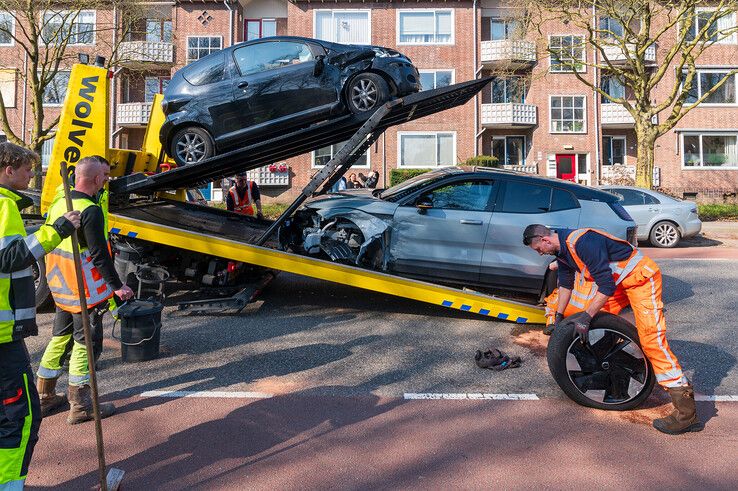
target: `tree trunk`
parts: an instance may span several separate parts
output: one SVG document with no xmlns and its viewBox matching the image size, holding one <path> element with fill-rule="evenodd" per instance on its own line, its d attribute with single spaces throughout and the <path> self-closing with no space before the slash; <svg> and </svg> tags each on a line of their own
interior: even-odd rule
<svg viewBox="0 0 738 491">
<path fill-rule="evenodd" d="M 655 139 L 645 136 L 637 135 L 637 159 L 635 185 L 647 189 L 652 189 L 653 179 Z"/>
</svg>

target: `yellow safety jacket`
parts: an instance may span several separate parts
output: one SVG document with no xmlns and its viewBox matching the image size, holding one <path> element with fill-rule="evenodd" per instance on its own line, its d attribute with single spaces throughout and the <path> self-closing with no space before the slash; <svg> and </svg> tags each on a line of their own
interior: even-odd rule
<svg viewBox="0 0 738 491">
<path fill-rule="evenodd" d="M 46 258 L 46 277 L 52 296 L 57 307 L 68 312 L 77 313 L 81 312 L 80 298 L 74 263 L 72 241 L 70 237 L 60 243 Z M 80 254 L 85 292 L 85 296 L 88 309 L 107 301 L 114 295 L 112 291 L 94 264 L 88 248 L 80 244 Z M 60 197 L 51 204 L 48 212 L 47 223 L 52 223 L 67 211 L 65 199 Z M 73 209 L 82 212 L 90 206 L 99 206 L 95 202 L 86 198 L 73 199 Z M 107 239 L 107 230 L 104 231 Z"/>
<path fill-rule="evenodd" d="M 35 318 L 35 292 L 33 266 L 37 260 L 56 247 L 62 240 L 58 233 L 52 226 L 44 225 L 37 231 L 30 235 L 26 234 L 20 210 L 33 204 L 30 198 L 0 185 L 0 344 L 15 341 L 32 335 L 36 335 L 38 331 Z"/>
</svg>

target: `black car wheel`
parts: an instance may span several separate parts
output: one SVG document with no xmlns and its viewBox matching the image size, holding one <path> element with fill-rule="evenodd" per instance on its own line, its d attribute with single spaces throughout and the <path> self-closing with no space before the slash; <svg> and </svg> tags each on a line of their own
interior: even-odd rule
<svg viewBox="0 0 738 491">
<path fill-rule="evenodd" d="M 54 304 L 45 274 L 45 262 L 43 258 L 40 258 L 31 266 L 33 273 L 35 292 L 35 305 L 37 310 L 44 311 L 49 309 Z"/>
<path fill-rule="evenodd" d="M 177 131 L 172 141 L 170 151 L 170 155 L 175 161 L 178 166 L 196 163 L 214 156 L 214 146 L 212 138 L 207 131 L 199 127 L 187 127 Z"/>
<path fill-rule="evenodd" d="M 584 406 L 607 410 L 628 410 L 639 406 L 650 394 L 654 386 L 655 378 L 651 365 L 641 350 L 636 328 L 623 318 L 607 313 L 600 313 L 592 320 L 589 335 L 589 342 L 585 345 L 577 338 L 573 338 L 573 325 L 563 325 L 556 328 L 551 337 L 547 351 L 547 358 L 551 374 L 559 386 L 572 400 Z"/>
<path fill-rule="evenodd" d="M 674 247 L 679 243 L 681 236 L 679 229 L 675 224 L 667 221 L 663 221 L 657 223 L 652 229 L 649 238 L 652 245 L 662 248 L 670 248 Z"/>
<path fill-rule="evenodd" d="M 357 76 L 351 81 L 347 90 L 347 101 L 350 111 L 355 114 L 373 110 L 386 102 L 390 98 L 389 89 L 386 81 L 379 75 L 372 73 L 362 73 Z"/>
</svg>

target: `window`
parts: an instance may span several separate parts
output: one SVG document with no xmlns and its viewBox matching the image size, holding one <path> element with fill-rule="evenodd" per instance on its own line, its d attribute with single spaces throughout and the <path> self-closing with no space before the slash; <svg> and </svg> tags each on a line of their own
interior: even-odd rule
<svg viewBox="0 0 738 491">
<path fill-rule="evenodd" d="M 223 79 L 225 63 L 224 64 L 225 57 L 223 53 L 219 53 L 204 61 L 197 65 L 183 68 L 183 76 L 188 82 L 194 85 L 204 85 L 218 82 Z"/>
<path fill-rule="evenodd" d="M 692 104 L 696 103 L 698 99 L 708 92 L 724 79 L 728 77 L 726 81 L 714 92 L 705 99 L 701 104 L 736 104 L 737 97 L 736 90 L 737 86 L 736 81 L 737 74 L 730 75 L 728 78 L 729 71 L 707 70 L 700 70 L 693 79 L 692 86 L 687 97 L 686 102 Z"/>
<path fill-rule="evenodd" d="M 170 77 L 145 77 L 145 102 L 153 102 L 155 94 L 163 93 L 167 86 L 170 80 Z"/>
<path fill-rule="evenodd" d="M 449 9 L 437 10 L 424 10 L 415 9 L 411 10 L 398 10 L 398 44 L 453 44 L 453 30 L 454 22 L 453 11 Z"/>
<path fill-rule="evenodd" d="M 468 181 L 464 182 L 458 182 L 435 189 L 425 194 L 416 201 L 423 201 L 432 203 L 433 208 L 454 210 L 475 211 L 486 211 L 491 210 L 491 198 L 496 194 L 495 183 L 491 181 Z"/>
<path fill-rule="evenodd" d="M 625 99 L 625 88 L 621 81 L 617 77 L 613 76 L 603 76 L 601 79 L 601 86 L 602 90 L 612 97 L 615 98 Z M 612 102 L 604 96 L 602 96 L 601 101 L 603 104 L 612 103 Z"/>
<path fill-rule="evenodd" d="M 492 155 L 497 158 L 499 163 L 506 165 L 525 165 L 525 159 L 526 155 L 525 146 L 525 136 L 506 136 L 504 137 L 495 137 L 492 141 Z"/>
<path fill-rule="evenodd" d="M 625 137 L 603 136 L 603 165 L 623 165 L 625 162 L 625 157 L 626 141 Z"/>
<path fill-rule="evenodd" d="M 42 145 L 41 154 L 41 158 L 42 168 L 45 169 L 49 166 L 55 138 L 50 139 L 45 141 Z"/>
<path fill-rule="evenodd" d="M 552 188 L 545 186 L 515 181 L 507 181 L 504 199 L 502 205 L 502 212 L 515 213 L 544 213 L 550 211 Z"/>
<path fill-rule="evenodd" d="M 218 36 L 204 36 L 200 37 L 188 37 L 187 52 L 187 63 L 190 63 L 199 59 L 209 54 L 222 49 L 222 37 Z"/>
<path fill-rule="evenodd" d="M 644 192 L 625 188 L 612 188 L 606 190 L 619 196 L 622 198 L 621 204 L 625 206 L 631 206 L 655 204 L 660 204 L 660 201 L 651 195 Z"/>
<path fill-rule="evenodd" d="M 522 27 L 519 21 L 514 19 L 490 18 L 490 40 L 495 41 L 511 39 L 518 39 L 522 37 L 523 31 Z"/>
<path fill-rule="evenodd" d="M 160 42 L 171 43 L 173 39 L 172 32 L 172 20 L 152 19 L 146 19 L 146 42 Z"/>
<path fill-rule="evenodd" d="M 237 65 L 242 76 L 274 69 L 293 64 L 304 63 L 313 59 L 312 53 L 306 44 L 295 42 L 279 41 L 281 42 L 265 42 L 249 46 L 245 46 L 234 51 L 234 56 Z"/>
<path fill-rule="evenodd" d="M 570 192 L 554 187 L 551 202 L 551 206 L 549 211 L 558 211 L 579 208 L 580 206 L 576 197 Z"/>
<path fill-rule="evenodd" d="M 276 19 L 247 19 L 245 22 L 245 40 L 248 41 L 268 37 L 276 36 Z"/>
<path fill-rule="evenodd" d="M 724 168 L 729 167 L 731 168 L 738 167 L 738 134 L 713 134 L 708 133 L 704 134 L 684 134 L 682 138 L 683 167 Z"/>
<path fill-rule="evenodd" d="M 551 36 L 549 40 L 550 64 L 550 71 L 557 73 L 573 72 L 575 70 L 581 72 L 585 71 L 585 67 L 584 63 L 585 59 L 584 40 L 584 36 L 565 35 L 567 36 Z"/>
<path fill-rule="evenodd" d="M 44 90 L 43 99 L 43 103 L 46 105 L 61 105 L 63 102 L 66 94 L 69 81 L 70 73 L 69 71 L 58 71 Z"/>
<path fill-rule="evenodd" d="M 585 96 L 550 96 L 550 133 L 585 133 Z"/>
<path fill-rule="evenodd" d="M 588 154 L 577 154 L 577 168 L 578 174 L 587 174 L 588 170 Z"/>
<path fill-rule="evenodd" d="M 321 148 L 312 152 L 312 167 L 321 167 L 327 164 L 342 147 L 345 142 Z M 367 150 L 351 167 L 368 168 L 369 166 L 369 155 Z"/>
<path fill-rule="evenodd" d="M 732 43 L 736 43 L 736 13 L 724 9 L 719 12 L 711 8 L 696 8 L 694 12 L 690 15 L 691 24 L 685 38 L 689 42 L 694 41 L 702 30 L 707 26 L 707 30 L 702 39 L 703 42 Z M 716 14 L 721 16 L 716 19 L 713 18 Z"/>
<path fill-rule="evenodd" d="M 43 14 L 43 21 L 41 37 L 45 44 L 58 44 L 66 42 L 69 45 L 85 45 L 94 44 L 95 38 L 96 11 L 88 10 L 90 11 L 48 11 Z"/>
<path fill-rule="evenodd" d="M 492 82 L 491 87 L 492 95 L 491 99 L 493 103 L 525 103 L 526 87 L 526 81 L 523 77 L 517 76 L 510 76 L 512 77 L 500 78 L 495 78 Z"/>
<path fill-rule="evenodd" d="M 398 147 L 399 158 L 398 159 L 400 167 L 415 167 L 424 168 L 454 165 L 456 152 L 456 134 L 452 132 L 424 133 L 408 133 L 399 132 Z"/>
<path fill-rule="evenodd" d="M 2 95 L 4 107 L 9 108 L 15 107 L 16 99 L 16 69 L 0 69 L 0 95 Z"/>
<path fill-rule="evenodd" d="M 316 10 L 314 22 L 315 30 L 315 37 L 327 41 L 349 44 L 367 45 L 371 43 L 370 10 L 353 10 L 349 11 L 333 10 Z"/>
<path fill-rule="evenodd" d="M 420 70 L 420 78 L 422 90 L 429 90 L 452 85 L 454 82 L 454 70 Z"/>
<path fill-rule="evenodd" d="M 623 26 L 619 20 L 614 18 L 608 17 L 600 17 L 600 23 L 599 28 L 601 32 L 599 33 L 602 38 L 618 39 L 622 39 L 624 35 L 624 31 Z"/>
<path fill-rule="evenodd" d="M 14 46 L 14 41 L 13 37 L 15 34 L 15 20 L 13 16 L 10 12 L 4 11 L 0 11 L 0 46 Z"/>
</svg>

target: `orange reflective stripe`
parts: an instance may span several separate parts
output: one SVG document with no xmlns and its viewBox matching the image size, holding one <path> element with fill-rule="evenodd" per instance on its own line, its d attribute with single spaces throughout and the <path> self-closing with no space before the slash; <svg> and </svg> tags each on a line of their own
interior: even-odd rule
<svg viewBox="0 0 738 491">
<path fill-rule="evenodd" d="M 250 216 L 254 216 L 254 211 L 252 195 L 251 188 L 252 190 L 253 181 L 249 181 L 249 184 L 247 188 L 247 192 L 242 203 L 239 197 L 236 187 L 237 186 L 233 186 L 229 189 L 229 193 L 234 203 L 234 212 Z"/>
<path fill-rule="evenodd" d="M 76 277 L 76 270 L 74 266 L 73 254 L 55 248 L 46 258 L 47 268 L 47 282 L 56 305 L 63 310 L 75 313 L 81 312 L 81 304 L 79 300 L 79 292 Z M 111 298 L 113 293 L 93 263 L 88 250 L 81 252 L 83 280 L 86 302 L 89 309 Z"/>
</svg>

